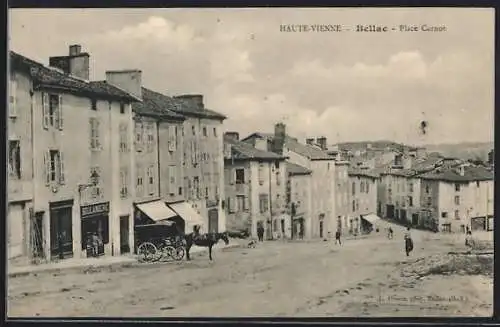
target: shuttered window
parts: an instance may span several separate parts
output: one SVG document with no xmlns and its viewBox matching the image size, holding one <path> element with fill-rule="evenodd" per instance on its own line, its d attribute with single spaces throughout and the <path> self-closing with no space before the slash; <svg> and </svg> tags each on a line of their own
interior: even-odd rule
<svg viewBox="0 0 500 327">
<path fill-rule="evenodd" d="M 90 149 L 93 151 L 97 151 L 101 150 L 100 133 L 100 122 L 97 118 L 93 117 L 89 119 L 90 137 Z"/>
<path fill-rule="evenodd" d="M 16 117 L 17 115 L 17 82 L 16 78 L 15 73 L 11 73 L 10 75 L 9 82 L 9 117 Z"/>
<path fill-rule="evenodd" d="M 50 93 L 42 93 L 43 119 L 42 123 L 44 128 L 47 129 L 51 127 L 61 130 L 63 129 L 63 113 L 62 96 L 57 94 L 48 94 Z"/>
</svg>

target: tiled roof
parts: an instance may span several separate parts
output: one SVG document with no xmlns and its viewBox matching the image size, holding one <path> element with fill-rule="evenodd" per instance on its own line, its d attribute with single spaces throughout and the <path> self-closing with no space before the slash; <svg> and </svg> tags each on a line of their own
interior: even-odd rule
<svg viewBox="0 0 500 327">
<path fill-rule="evenodd" d="M 311 160 L 334 160 L 334 157 L 328 154 L 327 151 L 324 151 L 314 146 L 309 145 L 300 143 L 296 138 L 291 137 L 287 135 L 285 138 L 285 145 L 290 151 L 298 153 L 298 154 L 306 157 Z M 273 140 L 274 134 L 270 133 L 266 133 L 256 132 L 247 137 L 246 140 L 253 136 L 256 136 L 261 138 L 265 138 L 269 140 Z"/>
<path fill-rule="evenodd" d="M 288 175 L 308 175 L 312 173 L 312 171 L 307 168 L 304 167 L 291 162 L 286 161 L 286 170 Z"/>
<path fill-rule="evenodd" d="M 462 176 L 457 172 L 458 167 L 435 168 L 435 170 L 419 175 L 420 178 L 425 179 L 437 180 L 449 182 L 468 182 L 477 181 L 494 180 L 494 172 L 490 170 L 485 167 L 479 166 L 464 166 L 464 175 Z"/>
<path fill-rule="evenodd" d="M 173 106 L 171 110 L 177 113 L 182 115 L 196 117 L 201 118 L 214 119 L 223 120 L 228 118 L 226 116 L 213 110 L 205 108 L 201 109 L 195 106 L 177 99 L 171 98 L 173 102 Z"/>
<path fill-rule="evenodd" d="M 124 91 L 111 85 L 100 82 L 93 82 L 85 81 L 63 73 L 55 69 L 47 67 L 42 64 L 30 59 L 10 50 L 10 55 L 11 65 L 18 68 L 26 69 L 33 79 L 35 83 L 41 86 L 47 86 L 61 89 L 76 93 L 84 94 L 91 97 L 101 97 L 107 99 L 111 98 L 122 99 L 130 101 L 138 101 L 137 99 Z"/>
<path fill-rule="evenodd" d="M 365 169 L 349 168 L 348 171 L 348 175 L 353 176 L 362 176 L 366 177 L 375 178 L 375 179 L 380 177 L 380 174 L 376 171 L 373 169 Z"/>
<path fill-rule="evenodd" d="M 231 145 L 231 152 L 233 159 L 246 160 L 285 160 L 285 157 L 279 155 L 275 153 L 258 149 L 254 147 L 250 144 L 244 142 L 227 139 L 223 142 Z"/>
<path fill-rule="evenodd" d="M 172 98 L 146 88 L 142 86 L 142 93 L 143 103 L 135 103 L 132 105 L 133 111 L 140 115 L 150 116 L 161 119 L 165 119 L 184 120 L 185 118 L 181 115 L 173 111 L 173 109 L 175 106 L 175 102 Z"/>
</svg>

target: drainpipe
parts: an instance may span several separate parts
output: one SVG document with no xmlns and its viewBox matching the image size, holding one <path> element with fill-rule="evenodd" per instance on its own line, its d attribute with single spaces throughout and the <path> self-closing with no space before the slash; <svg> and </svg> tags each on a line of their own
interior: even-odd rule
<svg viewBox="0 0 500 327">
<path fill-rule="evenodd" d="M 273 221 L 272 204 L 272 200 L 271 175 L 271 170 L 272 162 L 270 162 L 268 167 L 269 175 L 269 200 L 270 218 L 270 235 L 271 241 L 273 238 Z"/>
<path fill-rule="evenodd" d="M 158 183 L 158 196 L 161 197 L 161 187 L 160 178 L 161 174 L 160 165 L 160 149 L 159 142 L 160 138 L 159 137 L 160 121 L 158 119 L 156 122 L 156 128 L 157 126 L 156 132 L 157 135 L 156 140 L 157 158 L 157 167 L 158 167 L 157 171 L 158 175 L 157 173 L 158 179 L 157 177 Z"/>
</svg>

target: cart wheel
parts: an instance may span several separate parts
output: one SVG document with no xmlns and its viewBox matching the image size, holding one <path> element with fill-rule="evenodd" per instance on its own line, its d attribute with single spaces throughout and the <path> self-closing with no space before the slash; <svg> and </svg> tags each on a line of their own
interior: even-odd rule
<svg viewBox="0 0 500 327">
<path fill-rule="evenodd" d="M 175 253 L 175 249 L 173 246 L 167 245 L 165 245 L 161 247 L 161 257 L 167 259 L 165 260 L 173 259 L 173 257 Z"/>
<path fill-rule="evenodd" d="M 155 260 L 157 256 L 157 249 L 156 247 L 153 243 L 147 242 L 141 244 L 138 248 L 138 257 L 140 262 L 151 262 Z"/>
<path fill-rule="evenodd" d="M 185 253 L 185 251 L 184 247 L 177 247 L 174 252 L 173 254 L 173 258 L 177 261 L 181 261 L 184 257 Z"/>
</svg>

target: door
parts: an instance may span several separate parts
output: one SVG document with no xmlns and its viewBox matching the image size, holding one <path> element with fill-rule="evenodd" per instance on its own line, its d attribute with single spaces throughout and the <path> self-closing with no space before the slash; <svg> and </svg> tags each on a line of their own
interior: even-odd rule
<svg viewBox="0 0 500 327">
<path fill-rule="evenodd" d="M 283 219 L 281 219 L 281 232 L 283 236 L 285 233 L 285 220 Z"/>
<path fill-rule="evenodd" d="M 387 205 L 386 208 L 387 213 L 385 214 L 387 214 L 387 218 L 391 218 L 390 219 L 394 218 L 394 205 Z"/>
<path fill-rule="evenodd" d="M 121 254 L 130 253 L 129 236 L 129 217 L 128 215 L 126 216 L 121 216 L 120 219 L 120 252 Z"/>
<path fill-rule="evenodd" d="M 71 206 L 66 208 L 60 208 L 51 210 L 50 217 L 51 259 L 61 259 L 68 258 L 73 256 L 72 224 L 72 210 Z"/>
<path fill-rule="evenodd" d="M 31 224 L 31 242 L 32 256 L 36 258 L 36 257 L 41 258 L 44 256 L 43 247 L 43 218 L 44 212 L 37 212 L 32 219 Z"/>
<path fill-rule="evenodd" d="M 218 233 L 218 210 L 216 209 L 210 209 L 208 213 L 209 218 L 208 227 L 208 232 L 211 233 Z"/>
<path fill-rule="evenodd" d="M 320 220 L 319 227 L 320 238 L 323 238 L 323 229 L 324 223 L 325 222 L 321 221 Z"/>
<path fill-rule="evenodd" d="M 412 224 L 415 226 L 419 225 L 418 224 L 418 213 L 414 213 L 412 216 Z"/>
</svg>

